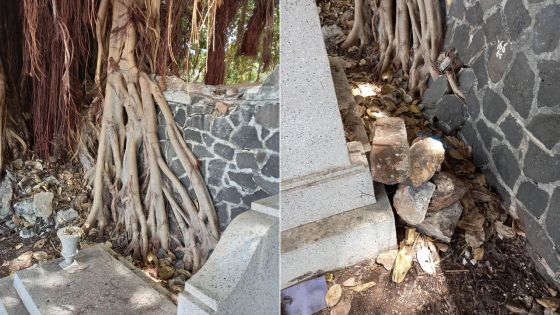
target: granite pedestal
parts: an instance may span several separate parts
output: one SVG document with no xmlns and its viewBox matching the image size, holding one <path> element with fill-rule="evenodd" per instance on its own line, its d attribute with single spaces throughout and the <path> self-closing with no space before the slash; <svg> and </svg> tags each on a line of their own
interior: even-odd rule
<svg viewBox="0 0 560 315">
<path fill-rule="evenodd" d="M 286 287 L 319 273 L 348 266 L 373 257 L 383 251 L 396 247 L 396 236 L 393 213 L 382 186 L 375 190 L 361 144 L 353 143 L 350 150 L 347 146 L 331 73 L 321 30 L 315 0 L 287 0 L 280 3 L 283 16 L 280 23 L 283 31 L 281 38 L 281 108 L 280 119 L 283 130 L 280 134 L 281 152 L 281 245 L 281 286 Z"/>
</svg>

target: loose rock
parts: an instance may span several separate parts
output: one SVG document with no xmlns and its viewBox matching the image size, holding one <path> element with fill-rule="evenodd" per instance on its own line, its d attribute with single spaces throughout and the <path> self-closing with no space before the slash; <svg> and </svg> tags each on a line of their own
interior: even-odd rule
<svg viewBox="0 0 560 315">
<path fill-rule="evenodd" d="M 40 217 L 46 220 L 52 215 L 53 209 L 53 202 L 54 194 L 51 192 L 41 192 L 34 195 L 33 200 L 33 211 L 36 217 Z"/>
<path fill-rule="evenodd" d="M 401 184 L 393 197 L 393 204 L 397 212 L 402 219 L 409 224 L 416 225 L 424 221 L 427 212 L 431 197 L 435 189 L 435 185 L 431 182 L 427 182 L 418 187 L 407 184 Z"/>
<path fill-rule="evenodd" d="M 423 233 L 433 237 L 444 242 L 449 243 L 456 227 L 463 210 L 463 208 L 460 202 L 456 202 L 449 207 L 436 212 L 429 212 L 421 224 L 416 225 L 416 228 Z"/>
<path fill-rule="evenodd" d="M 11 202 L 13 195 L 13 191 L 12 184 L 13 186 L 12 178 L 7 171 L 6 174 L 0 183 L 0 219 L 7 217 L 11 212 Z"/>
<path fill-rule="evenodd" d="M 450 206 L 457 201 L 462 198 L 468 189 L 462 181 L 450 173 L 446 172 L 436 173 L 432 179 L 432 182 L 437 186 L 432 196 L 429 206 L 428 211 L 437 211 Z"/>
<path fill-rule="evenodd" d="M 36 220 L 36 216 L 33 210 L 33 199 L 26 199 L 16 202 L 13 206 L 13 208 L 16 215 L 23 218 L 28 222 L 31 224 L 34 224 Z"/>
<path fill-rule="evenodd" d="M 333 25 L 327 26 L 323 26 L 322 29 L 324 39 L 327 40 L 339 35 L 342 34 L 342 30 L 338 25 L 334 24 Z"/>
<path fill-rule="evenodd" d="M 57 212 L 55 218 L 56 227 L 60 227 L 68 224 L 71 223 L 76 220 L 79 216 L 78 212 L 74 209 L 72 208 L 68 208 L 70 209 L 62 210 Z"/>
<path fill-rule="evenodd" d="M 435 111 L 435 115 L 437 118 L 437 125 L 440 126 L 444 133 L 449 134 L 461 127 L 462 125 L 468 117 L 468 111 L 461 100 L 457 96 L 453 95 L 444 95 L 436 104 Z"/>
<path fill-rule="evenodd" d="M 35 234 L 32 230 L 25 228 L 27 229 L 23 229 L 19 232 L 19 236 L 23 239 L 27 239 L 32 237 L 36 235 Z"/>
<path fill-rule="evenodd" d="M 429 180 L 440 167 L 445 155 L 445 151 L 441 142 L 432 138 L 425 138 L 413 144 L 410 148 L 410 177 L 414 186 L 419 187 L 423 183 Z"/>
<path fill-rule="evenodd" d="M 447 78 L 445 75 L 441 75 L 441 76 L 431 83 L 424 93 L 423 96 L 423 103 L 428 107 L 433 107 L 437 101 L 441 99 L 443 96 L 449 92 L 449 88 Z"/>
<path fill-rule="evenodd" d="M 403 182 L 408 178 L 409 174 L 409 146 L 408 146 L 406 129 L 404 121 L 400 118 L 385 117 L 387 118 L 380 118 L 375 122 L 375 126 L 370 157 L 372 177 L 375 181 L 390 185 Z"/>
</svg>

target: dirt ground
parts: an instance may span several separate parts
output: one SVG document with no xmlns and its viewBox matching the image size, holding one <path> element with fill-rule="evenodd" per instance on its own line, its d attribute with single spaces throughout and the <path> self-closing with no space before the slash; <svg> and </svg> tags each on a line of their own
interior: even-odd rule
<svg viewBox="0 0 560 315">
<path fill-rule="evenodd" d="M 543 309 L 534 301 L 534 297 L 538 298 L 550 295 L 546 283 L 536 271 L 534 265 L 526 253 L 523 239 L 519 237 L 507 240 L 501 240 L 496 237 L 487 242 L 485 259 L 473 266 L 470 262 L 463 264 L 463 259 L 456 242 L 452 242 L 449 250 L 444 255 L 435 275 L 431 276 L 423 272 L 416 262 L 402 283 L 396 284 L 391 281 L 391 272 L 372 261 L 367 262 L 334 272 L 334 283 L 342 283 L 352 277 L 363 283 L 373 281 L 377 284 L 370 289 L 359 293 L 344 287 L 341 301 L 348 301 L 351 305 L 350 314 L 504 314 L 527 313 L 533 308 L 534 314 L 543 314 Z M 329 307 L 317 314 L 324 315 L 331 314 Z"/>
</svg>

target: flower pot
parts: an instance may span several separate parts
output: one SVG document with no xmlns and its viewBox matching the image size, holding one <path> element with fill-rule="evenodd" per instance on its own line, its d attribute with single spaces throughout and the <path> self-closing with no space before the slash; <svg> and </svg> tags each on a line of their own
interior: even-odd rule
<svg viewBox="0 0 560 315">
<path fill-rule="evenodd" d="M 73 227 L 71 226 L 62 228 L 57 231 L 57 235 L 61 241 L 62 247 L 61 253 L 64 259 L 59 265 L 63 268 L 70 266 L 74 262 L 74 258 L 78 251 L 78 242 L 82 234 L 82 230 L 78 227 Z"/>
</svg>

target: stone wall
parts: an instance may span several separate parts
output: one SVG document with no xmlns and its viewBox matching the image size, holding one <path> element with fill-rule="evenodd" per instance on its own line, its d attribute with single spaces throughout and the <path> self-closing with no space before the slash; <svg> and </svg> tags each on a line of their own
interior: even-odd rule
<svg viewBox="0 0 560 315">
<path fill-rule="evenodd" d="M 469 117 L 459 133 L 465 141 L 473 146 L 476 163 L 488 170 L 487 180 L 502 196 L 511 213 L 518 216 L 525 227 L 530 250 L 542 274 L 560 284 L 560 67 L 560 2 L 551 0 L 453 0 L 448 9 L 447 27 L 445 45 L 455 47 L 462 61 L 475 71 L 477 82 L 466 98 Z"/>
<path fill-rule="evenodd" d="M 265 82 L 262 86 L 208 86 L 185 83 L 175 78 L 168 85 L 165 95 L 174 114 L 175 119 L 189 147 L 200 162 L 200 168 L 217 210 L 222 231 L 234 217 L 249 209 L 253 201 L 279 193 L 279 127 L 278 123 L 279 109 L 278 73 L 277 69 Z M 191 187 L 187 177 L 170 143 L 162 125 L 164 121 L 160 112 L 158 118 L 159 124 L 160 144 L 167 160 L 175 174 L 179 177 L 186 187 Z M 195 196 L 190 188 L 191 196 Z"/>
</svg>

